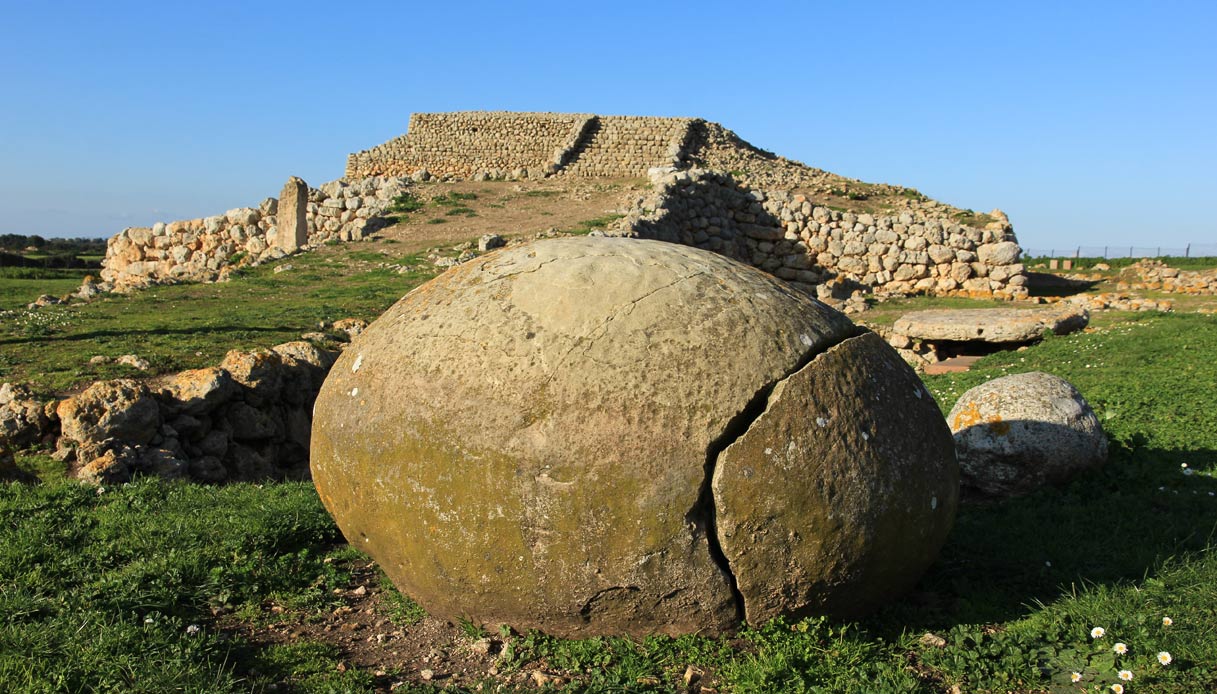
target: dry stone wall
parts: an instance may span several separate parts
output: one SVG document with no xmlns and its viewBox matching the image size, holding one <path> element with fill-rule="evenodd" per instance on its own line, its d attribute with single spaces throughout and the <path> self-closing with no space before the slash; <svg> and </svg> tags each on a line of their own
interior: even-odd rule
<svg viewBox="0 0 1217 694">
<path fill-rule="evenodd" d="M 458 112 L 454 113 L 416 113 L 411 116 L 407 134 L 373 148 L 348 156 L 346 178 L 377 176 L 411 176 L 423 171 L 437 177 L 472 178 L 479 175 L 495 178 L 504 178 L 514 173 L 516 177 L 541 176 L 556 169 L 585 133 L 594 117 L 586 114 L 523 113 L 503 112 Z"/>
<path fill-rule="evenodd" d="M 53 411 L 58 428 L 55 457 L 72 464 L 77 477 L 95 483 L 127 482 L 136 473 L 209 482 L 307 479 L 313 402 L 337 354 L 300 340 L 261 350 L 229 352 L 218 367 L 197 369 L 147 381 L 124 379 L 96 382 L 82 392 L 57 403 Z M 54 426 L 42 427 L 54 434 Z"/>
<path fill-rule="evenodd" d="M 694 119 L 612 116 L 597 118 L 571 154 L 570 161 L 561 171 L 562 175 L 592 177 L 619 177 L 644 176 L 651 167 L 678 165 L 685 155 Z"/>
<path fill-rule="evenodd" d="M 156 224 L 149 228 L 128 228 L 109 239 L 101 277 L 119 291 L 156 283 L 179 281 L 212 281 L 223 279 L 234 267 L 277 259 L 296 249 L 295 238 L 279 239 L 279 200 L 267 197 L 258 207 L 237 208 L 213 217 Z M 381 216 L 394 198 L 406 190 L 409 181 L 395 178 L 369 178 L 351 181 L 339 180 L 308 190 L 305 217 L 308 244 L 314 246 L 333 240 L 348 241 L 361 239 L 387 223 Z"/>
<path fill-rule="evenodd" d="M 655 192 L 625 218 L 617 234 L 681 243 L 719 252 L 769 272 L 809 291 L 825 292 L 866 288 L 885 295 L 922 293 L 1010 298 L 1026 297 L 1026 276 L 1012 229 L 1004 217 L 982 229 L 960 225 L 949 219 L 926 218 L 907 211 L 891 217 L 838 211 L 820 206 L 805 196 L 787 191 L 760 191 L 741 185 L 727 173 L 695 169 L 686 171 L 670 170 L 654 171 Z"/>
<path fill-rule="evenodd" d="M 678 164 L 685 157 L 697 119 L 573 114 L 496 112 L 458 112 L 454 113 L 418 113 L 411 116 L 408 133 L 374 148 L 349 155 L 345 174 L 349 178 L 387 175 L 468 178 L 537 178 L 558 173 L 571 176 L 604 177 L 644 176 L 650 167 Z"/>
</svg>

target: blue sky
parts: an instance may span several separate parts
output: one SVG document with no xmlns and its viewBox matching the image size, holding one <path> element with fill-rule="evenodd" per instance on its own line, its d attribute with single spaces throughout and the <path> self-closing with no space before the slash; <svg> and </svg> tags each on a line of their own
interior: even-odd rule
<svg viewBox="0 0 1217 694">
<path fill-rule="evenodd" d="M 269 3 L 22 3 L 0 0 L 0 233 L 106 237 L 128 226 L 210 215 L 276 195 L 286 177 L 297 174 L 314 185 L 341 176 L 346 155 L 403 133 L 410 112 L 485 109 L 693 116 L 719 122 L 758 146 L 852 178 L 906 185 L 963 208 L 1006 210 L 1024 246 L 1217 244 L 1217 2 L 937 3 L 698 2 L 530 3 Z"/>
</svg>

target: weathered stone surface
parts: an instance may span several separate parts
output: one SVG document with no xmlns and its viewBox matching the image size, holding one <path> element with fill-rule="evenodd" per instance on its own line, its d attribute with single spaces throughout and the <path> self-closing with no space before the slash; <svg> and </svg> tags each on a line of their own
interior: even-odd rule
<svg viewBox="0 0 1217 694">
<path fill-rule="evenodd" d="M 1080 393 L 1064 379 L 1041 372 L 1031 372 L 998 378 L 964 392 L 948 416 L 947 421 L 954 435 L 964 490 L 986 497 L 1008 497 L 1026 494 L 1046 484 L 1062 483 L 1078 474 L 1100 466 L 1107 460 L 1107 441 L 1096 415 Z"/>
<path fill-rule="evenodd" d="M 1017 243 L 1009 241 L 982 245 L 977 248 L 977 254 L 980 261 L 986 265 L 997 266 L 1011 265 L 1018 262 L 1021 250 Z"/>
<path fill-rule="evenodd" d="M 49 433 L 52 421 L 48 415 L 46 403 L 36 397 L 24 385 L 5 383 L 0 385 L 0 449 L 7 447 L 20 450 L 38 442 Z"/>
<path fill-rule="evenodd" d="M 910 367 L 878 336 L 868 332 L 831 348 L 777 386 L 767 400 L 765 412 L 722 455 L 713 477 L 721 544 L 742 595 L 748 622 L 756 625 L 780 615 L 822 614 L 857 615 L 869 611 L 912 586 L 937 555 L 953 523 L 958 499 L 958 473 L 951 436 L 932 397 Z"/>
<path fill-rule="evenodd" d="M 996 343 L 1025 342 L 1040 339 L 1050 330 L 1059 335 L 1082 329 L 1088 324 L 1089 316 L 1085 309 L 1075 306 L 1039 309 L 956 309 L 919 311 L 906 314 L 896 321 L 892 330 L 894 334 L 920 340 L 977 341 Z"/>
<path fill-rule="evenodd" d="M 704 251 L 653 241 L 570 238 L 516 247 L 467 262 L 409 294 L 353 341 L 336 362 L 316 401 L 311 470 L 322 499 L 352 543 L 375 557 L 397 585 L 436 615 L 577 636 L 601 633 L 719 633 L 739 626 L 745 607 L 733 590 L 728 564 L 719 556 L 711 479 L 725 435 L 749 422 L 758 399 L 817 355 L 858 333 L 843 316 L 759 271 Z M 902 539 L 924 550 L 889 588 L 898 591 L 936 550 L 937 525 L 899 527 Z M 795 488 L 817 483 L 792 476 L 783 482 Z M 943 491 L 942 516 L 950 515 L 952 496 Z M 850 368 L 872 368 L 859 359 Z"/>
<path fill-rule="evenodd" d="M 344 318 L 334 322 L 333 330 L 344 333 L 350 338 L 356 337 L 366 329 L 368 325 L 367 321 L 356 318 Z"/>
<path fill-rule="evenodd" d="M 207 368 L 184 371 L 169 377 L 161 384 L 161 396 L 170 401 L 174 407 L 188 414 L 199 414 L 212 411 L 232 397 L 238 388 L 229 372 L 221 368 Z"/>
<path fill-rule="evenodd" d="M 292 253 L 308 243 L 307 209 L 308 199 L 308 185 L 301 179 L 292 175 L 287 181 L 281 193 L 276 214 L 277 222 L 276 246 L 287 253 Z"/>
<path fill-rule="evenodd" d="M 108 439 L 114 439 L 130 444 L 146 444 L 155 436 L 160 425 L 160 412 L 156 401 L 145 384 L 130 379 L 96 382 L 80 394 L 60 402 L 56 411 L 61 422 L 62 437 L 76 444 L 81 462 L 95 457 L 89 454 Z"/>
<path fill-rule="evenodd" d="M 226 370 L 237 383 L 244 387 L 244 395 L 253 405 L 259 405 L 266 401 L 272 401 L 279 396 L 283 377 L 281 356 L 268 348 L 246 352 L 239 350 L 229 350 L 219 368 Z"/>
</svg>

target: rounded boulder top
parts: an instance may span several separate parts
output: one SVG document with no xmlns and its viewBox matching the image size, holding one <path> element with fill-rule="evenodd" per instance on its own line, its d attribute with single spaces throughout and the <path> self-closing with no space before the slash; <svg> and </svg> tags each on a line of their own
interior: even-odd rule
<svg viewBox="0 0 1217 694">
<path fill-rule="evenodd" d="M 997 378 L 970 389 L 960 396 L 947 418 L 956 443 L 964 491 L 981 498 L 1001 498 L 1025 495 L 1047 484 L 1061 484 L 1081 473 L 1101 466 L 1107 461 L 1108 443 L 1096 414 L 1076 388 L 1062 378 L 1043 372 L 1028 372 Z"/>
<path fill-rule="evenodd" d="M 373 556 L 396 585 L 436 616 L 561 635 L 722 633 L 775 615 L 860 614 L 910 588 L 937 554 L 953 521 L 959 483 L 950 434 L 929 392 L 891 348 L 835 311 L 762 272 L 707 251 L 655 241 L 603 238 L 562 238 L 515 246 L 466 262 L 411 292 L 355 338 L 333 367 L 316 401 L 311 453 L 313 477 L 323 501 L 351 543 Z"/>
</svg>

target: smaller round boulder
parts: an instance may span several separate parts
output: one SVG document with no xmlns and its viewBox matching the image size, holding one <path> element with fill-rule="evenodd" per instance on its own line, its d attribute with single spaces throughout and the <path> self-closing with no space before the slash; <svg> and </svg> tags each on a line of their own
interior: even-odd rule
<svg viewBox="0 0 1217 694">
<path fill-rule="evenodd" d="M 971 389 L 962 395 L 948 416 L 948 423 L 955 439 L 963 491 L 973 496 L 999 498 L 1025 495 L 1046 484 L 1061 484 L 1080 473 L 1101 466 L 1107 459 L 1107 441 L 1095 413 L 1079 392 L 1067 380 L 1042 372 L 1031 372 L 998 378 Z"/>
</svg>

